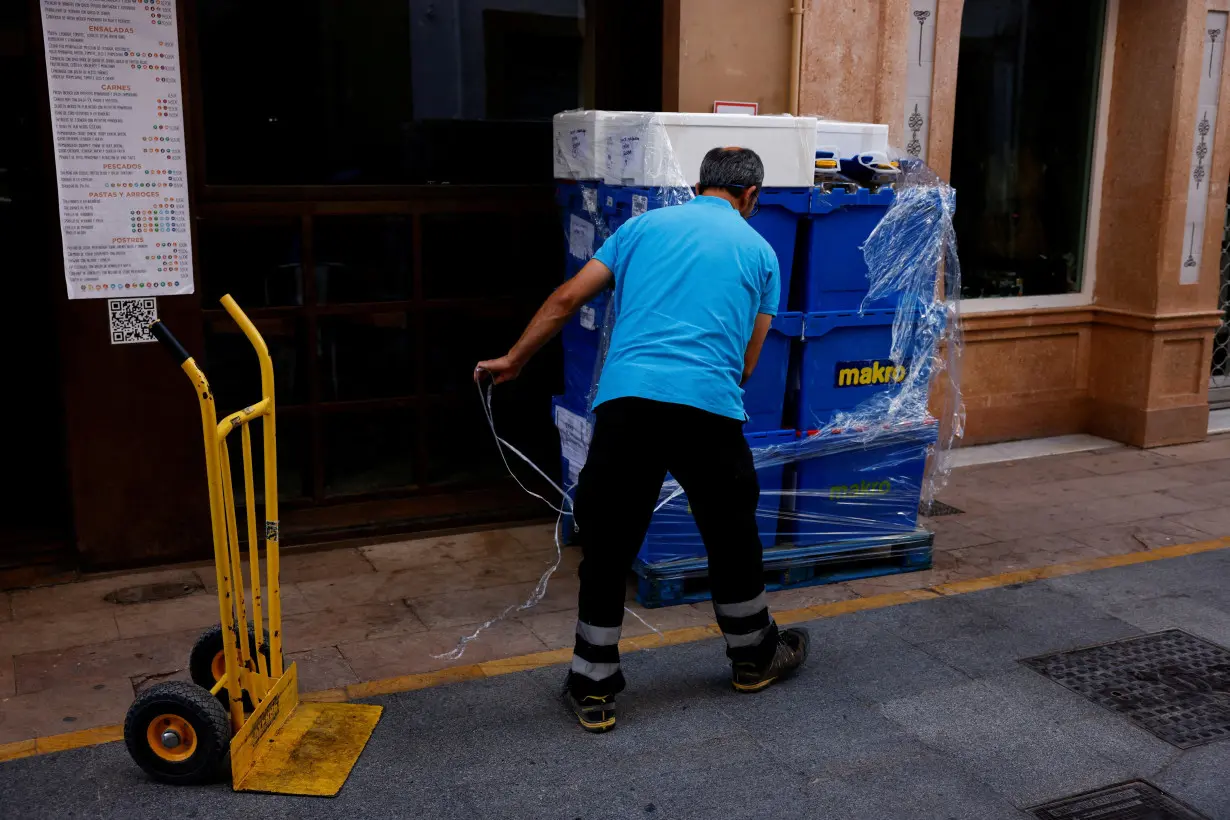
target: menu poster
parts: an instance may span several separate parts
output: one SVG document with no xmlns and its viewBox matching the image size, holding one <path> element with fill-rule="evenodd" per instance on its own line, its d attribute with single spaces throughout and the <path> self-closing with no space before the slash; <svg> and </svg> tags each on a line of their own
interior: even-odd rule
<svg viewBox="0 0 1230 820">
<path fill-rule="evenodd" d="M 65 271 L 69 299 L 192 294 L 193 280 L 180 72 L 174 0 L 41 0 L 55 150 Z"/>
</svg>

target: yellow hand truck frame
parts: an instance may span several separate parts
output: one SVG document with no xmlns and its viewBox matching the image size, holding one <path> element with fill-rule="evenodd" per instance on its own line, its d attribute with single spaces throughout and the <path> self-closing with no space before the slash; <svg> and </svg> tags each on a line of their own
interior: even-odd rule
<svg viewBox="0 0 1230 820">
<path fill-rule="evenodd" d="M 124 727 L 125 742 L 134 761 L 153 778 L 170 783 L 201 783 L 216 778 L 229 751 L 233 789 L 288 794 L 333 796 L 340 790 L 377 724 L 383 707 L 357 704 L 300 702 L 296 664 L 283 669 L 274 375 L 268 348 L 257 328 L 228 294 L 220 302 L 254 348 L 259 362 L 262 398 L 257 402 L 218 421 L 213 395 L 204 372 L 162 322 L 153 322 L 150 333 L 170 351 L 196 390 L 202 418 L 220 624 L 204 632 L 190 653 L 189 670 L 192 681 L 171 681 L 156 685 L 138 696 L 128 711 Z M 241 439 L 253 626 L 248 627 L 243 568 L 227 438 L 238 429 Z M 250 424 L 260 418 L 264 488 L 265 581 L 268 590 L 267 627 L 263 602 Z"/>
</svg>

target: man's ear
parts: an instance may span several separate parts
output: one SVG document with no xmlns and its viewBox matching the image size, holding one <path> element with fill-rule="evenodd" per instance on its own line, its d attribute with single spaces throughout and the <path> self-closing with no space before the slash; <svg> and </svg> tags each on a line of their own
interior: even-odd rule
<svg viewBox="0 0 1230 820">
<path fill-rule="evenodd" d="M 740 198 L 741 211 L 749 209 L 754 201 L 760 190 L 759 186 L 750 186 L 744 190 Z"/>
</svg>

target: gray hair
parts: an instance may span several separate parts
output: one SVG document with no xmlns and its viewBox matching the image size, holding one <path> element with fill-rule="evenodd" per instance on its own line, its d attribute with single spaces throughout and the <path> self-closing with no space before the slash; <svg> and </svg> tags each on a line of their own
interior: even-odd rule
<svg viewBox="0 0 1230 820">
<path fill-rule="evenodd" d="M 762 186 L 764 175 L 764 167 L 762 161 L 755 151 L 747 148 L 735 147 L 719 147 L 711 150 L 705 155 L 701 165 L 698 189 L 701 193 L 710 188 L 722 189 L 733 196 L 739 196 L 748 188 L 754 186 L 758 187 Z"/>
</svg>

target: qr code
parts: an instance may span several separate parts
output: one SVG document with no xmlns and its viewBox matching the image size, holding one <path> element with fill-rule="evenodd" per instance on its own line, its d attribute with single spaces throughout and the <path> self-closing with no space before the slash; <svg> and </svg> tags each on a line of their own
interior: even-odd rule
<svg viewBox="0 0 1230 820">
<path fill-rule="evenodd" d="M 111 344 L 123 344 L 155 341 L 149 330 L 150 324 L 157 320 L 156 298 L 151 297 L 145 298 L 108 299 L 111 340 Z"/>
</svg>

